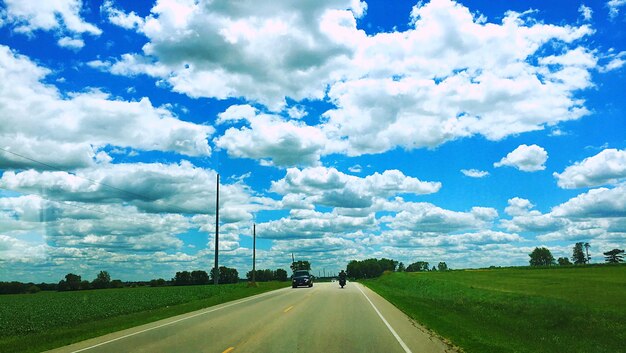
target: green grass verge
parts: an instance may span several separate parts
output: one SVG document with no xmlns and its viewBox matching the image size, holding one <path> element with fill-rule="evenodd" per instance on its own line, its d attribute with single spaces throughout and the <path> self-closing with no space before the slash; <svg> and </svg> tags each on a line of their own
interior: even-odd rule
<svg viewBox="0 0 626 353">
<path fill-rule="evenodd" d="M 0 295 L 0 352 L 37 352 L 58 347 L 105 334 L 230 301 L 289 286 L 291 282 L 259 282 L 257 287 L 248 287 L 246 283 L 214 286 L 152 287 L 127 288 L 71 292 L 42 292 L 35 294 L 13 295 Z"/>
<path fill-rule="evenodd" d="M 376 279 L 362 282 L 420 323 L 459 346 L 466 352 L 484 353 L 527 352 L 562 352 L 599 353 L 624 351 L 626 338 L 626 266 L 596 266 L 555 269 L 505 269 L 415 273 L 392 273 Z"/>
</svg>

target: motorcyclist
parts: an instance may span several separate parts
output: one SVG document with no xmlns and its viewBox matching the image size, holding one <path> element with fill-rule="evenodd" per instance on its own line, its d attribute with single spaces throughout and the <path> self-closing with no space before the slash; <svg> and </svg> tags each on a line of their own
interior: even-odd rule
<svg viewBox="0 0 626 353">
<path fill-rule="evenodd" d="M 342 287 L 344 286 L 346 282 L 346 278 L 347 276 L 344 270 L 341 270 L 340 274 L 339 272 L 339 280 L 340 284 Z"/>
</svg>

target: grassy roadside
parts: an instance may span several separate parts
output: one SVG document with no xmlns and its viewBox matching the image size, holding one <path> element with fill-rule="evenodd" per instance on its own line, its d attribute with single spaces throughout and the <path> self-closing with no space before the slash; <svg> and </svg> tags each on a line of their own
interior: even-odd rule
<svg viewBox="0 0 626 353">
<path fill-rule="evenodd" d="M 415 273 L 393 273 L 363 283 L 391 302 L 414 319 L 440 335 L 447 338 L 467 352 L 485 353 L 494 352 L 578 352 L 582 353 L 623 351 L 626 338 L 626 266 L 601 266 L 575 268 L 530 270 L 524 269 L 508 269 Z"/>
<path fill-rule="evenodd" d="M 147 287 L 70 292 L 44 292 L 33 294 L 0 296 L 0 352 L 39 352 L 109 333 L 196 310 L 238 299 L 289 286 L 290 282 L 268 282 L 258 283 L 258 287 L 248 287 L 245 283 L 228 285 L 212 286 L 164 287 L 153 288 Z"/>
</svg>

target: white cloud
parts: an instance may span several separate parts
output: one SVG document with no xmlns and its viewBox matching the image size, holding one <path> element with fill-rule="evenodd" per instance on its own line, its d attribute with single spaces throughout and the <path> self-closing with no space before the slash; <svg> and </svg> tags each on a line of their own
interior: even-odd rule
<svg viewBox="0 0 626 353">
<path fill-rule="evenodd" d="M 626 0 L 610 0 L 606 3 L 609 9 L 609 16 L 612 20 L 613 19 L 618 16 L 620 8 L 625 5 L 626 5 Z"/>
<path fill-rule="evenodd" d="M 603 188 L 593 189 L 585 193 L 579 195 L 558 206 L 554 207 L 551 213 L 557 217 L 580 218 L 595 218 L 618 217 L 626 217 L 626 184 L 621 184 L 611 189 Z"/>
<path fill-rule="evenodd" d="M 315 167 L 305 169 L 289 168 L 284 178 L 273 182 L 270 191 L 285 195 L 287 201 L 294 195 L 301 195 L 301 199 L 306 200 L 307 203 L 324 205 L 333 207 L 354 208 L 366 208 L 372 206 L 376 198 L 387 198 L 402 194 L 428 194 L 437 192 L 441 187 L 441 182 L 425 182 L 413 177 L 406 176 L 398 170 L 388 170 L 382 173 L 376 173 L 362 178 L 342 173 L 334 168 Z"/>
<path fill-rule="evenodd" d="M 626 63 L 626 51 L 622 51 L 616 54 L 610 53 L 606 55 L 606 59 L 611 60 L 603 66 L 599 67 L 599 71 L 603 73 L 609 72 L 615 70 L 622 68 Z"/>
<path fill-rule="evenodd" d="M 544 170 L 545 166 L 544 164 L 548 158 L 548 154 L 542 147 L 535 145 L 527 146 L 529 145 L 522 144 L 504 157 L 498 162 L 494 163 L 494 167 L 498 167 L 507 166 L 514 167 L 522 171 L 529 172 Z"/>
<path fill-rule="evenodd" d="M 348 168 L 349 171 L 353 173 L 358 173 L 362 172 L 363 169 L 361 165 L 357 164 Z"/>
<path fill-rule="evenodd" d="M 7 24 L 11 24 L 15 32 L 31 35 L 37 30 L 51 31 L 60 36 L 65 37 L 60 39 L 58 43 L 60 46 L 75 49 L 80 49 L 83 45 L 78 44 L 83 40 L 78 38 L 70 39 L 64 35 L 69 34 L 75 37 L 85 33 L 96 36 L 100 35 L 102 31 L 94 25 L 86 22 L 82 18 L 80 14 L 83 9 L 81 0 L 66 0 L 48 1 L 26 0 L 5 0 L 6 10 L 3 21 Z"/>
<path fill-rule="evenodd" d="M 518 242 L 523 241 L 523 238 L 516 234 L 507 233 L 488 230 L 484 230 L 479 232 L 458 234 L 452 235 L 424 236 L 419 233 L 411 232 L 399 232 L 395 231 L 385 232 L 383 236 L 388 239 L 388 245 L 399 247 L 426 247 L 430 248 L 443 247 L 457 247 L 466 245 L 477 246 L 489 244 L 496 244 Z"/>
<path fill-rule="evenodd" d="M 223 112 L 218 114 L 218 119 L 216 120 L 216 124 L 223 124 L 227 122 L 236 122 L 242 120 L 252 121 L 257 114 L 258 110 L 250 105 L 246 104 L 244 105 L 233 105 L 227 108 L 227 110 Z"/>
<path fill-rule="evenodd" d="M 144 24 L 144 20 L 140 17 L 134 12 L 128 14 L 119 9 L 114 6 L 114 2 L 111 0 L 105 0 L 103 4 L 101 5 L 100 10 L 108 19 L 111 23 L 121 27 L 127 29 L 141 28 Z"/>
<path fill-rule="evenodd" d="M 124 101 L 95 90 L 84 92 L 70 92 L 62 93 L 54 86 L 42 82 L 51 71 L 34 63 L 26 57 L 15 53 L 5 46 L 0 46 L 0 125 L 4 127 L 0 132 L 0 147 L 59 168 L 71 168 L 95 165 L 95 158 L 101 148 L 108 146 L 128 147 L 141 150 L 171 151 L 192 156 L 211 155 L 208 138 L 215 130 L 210 126 L 198 125 L 178 120 L 168 109 L 154 107 L 148 98 L 143 98 L 139 101 Z M 30 167 L 48 169 L 41 165 L 12 154 L 0 153 L 0 167 L 7 169 Z"/>
<path fill-rule="evenodd" d="M 174 90 L 195 97 L 208 97 L 223 98 L 244 96 L 253 101 L 260 102 L 276 111 L 282 109 L 286 95 L 297 100 L 307 98 L 323 99 L 325 86 L 337 66 L 343 66 L 350 52 L 347 44 L 335 39 L 333 34 L 319 24 L 329 20 L 337 27 L 356 28 L 355 16 L 362 15 L 366 7 L 363 3 L 345 0 L 328 0 L 305 4 L 282 0 L 262 3 L 251 2 L 225 5 L 216 3 L 193 3 L 186 1 L 166 0 L 157 2 L 138 29 L 150 40 L 143 48 L 145 57 L 168 67 L 168 75 L 160 77 L 167 79 Z M 132 62 L 122 61 L 117 63 L 118 67 L 125 66 L 129 70 L 134 71 Z"/>
<path fill-rule="evenodd" d="M 470 212 L 462 212 L 446 210 L 429 203 L 401 203 L 397 212 L 394 216 L 385 216 L 381 217 L 381 222 L 387 223 L 388 227 L 394 230 L 404 230 L 416 233 L 436 234 L 445 233 L 452 233 L 471 230 L 476 230 L 489 228 L 498 215 L 496 210 L 491 208 L 474 207 Z"/>
<path fill-rule="evenodd" d="M 364 229 L 373 229 L 376 225 L 376 221 L 373 214 L 363 217 L 356 217 L 340 215 L 333 212 L 324 213 L 311 210 L 290 210 L 290 216 L 288 217 L 257 224 L 257 231 L 260 237 L 268 239 L 305 239 L 320 238 L 330 236 L 334 236 L 344 233 L 352 233 Z"/>
<path fill-rule="evenodd" d="M 286 139 L 289 146 L 296 144 L 307 164 L 317 161 L 320 153 L 344 153 L 350 155 L 385 152 L 397 147 L 408 149 L 437 146 L 448 141 L 480 134 L 492 140 L 498 140 L 510 135 L 543 129 L 562 121 L 577 119 L 589 113 L 582 100 L 575 97 L 574 92 L 592 86 L 590 71 L 596 67 L 594 52 L 573 46 L 575 41 L 594 32 L 589 26 L 560 26 L 544 24 L 532 18 L 533 13 L 507 12 L 501 23 L 489 23 L 482 17 L 475 16 L 465 7 L 452 1 L 440 0 L 416 5 L 411 14 L 413 28 L 403 32 L 380 33 L 371 37 L 357 29 L 355 16 L 362 16 L 366 5 L 352 1 L 328 0 L 305 6 L 283 1 L 251 6 L 230 5 L 218 9 L 214 3 L 203 6 L 181 1 L 159 1 L 139 30 L 149 38 L 142 54 L 125 54 L 117 62 L 105 64 L 112 73 L 127 75 L 144 73 L 168 82 L 173 90 L 194 97 L 242 97 L 249 101 L 264 104 L 272 111 L 283 111 L 286 97 L 299 101 L 303 99 L 321 100 L 327 96 L 336 107 L 324 113 L 323 125 L 305 128 L 279 118 L 267 119 L 264 125 L 291 130 L 289 136 L 274 136 Z M 271 149 L 269 145 L 237 147 L 251 140 L 253 130 L 232 130 L 222 143 L 232 149 L 234 156 L 271 159 L 270 151 L 255 153 L 256 149 Z M 317 138 L 343 142 L 326 149 L 303 139 L 302 133 L 317 135 Z M 561 49 L 562 53 L 544 58 L 538 48 L 551 43 Z M 293 165 L 295 161 L 281 157 L 283 161 L 267 163 Z"/>
<path fill-rule="evenodd" d="M 475 169 L 471 169 L 467 170 L 466 169 L 462 169 L 461 172 L 466 176 L 473 178 L 481 178 L 485 177 L 489 175 L 489 172 Z"/>
<path fill-rule="evenodd" d="M 81 39 L 74 38 L 70 37 L 63 37 L 58 40 L 58 44 L 59 46 L 71 49 L 81 49 L 85 45 L 83 40 Z"/>
<path fill-rule="evenodd" d="M 585 21 L 590 21 L 592 18 L 593 10 L 589 7 L 584 4 L 581 4 L 578 9 L 578 11 L 581 15 Z"/>
<path fill-rule="evenodd" d="M 626 150 L 606 149 L 596 155 L 585 159 L 568 167 L 561 173 L 553 173 L 559 187 L 567 189 L 598 186 L 608 184 L 615 184 L 626 178 Z"/>
<path fill-rule="evenodd" d="M 316 127 L 308 125 L 298 120 L 286 120 L 280 116 L 268 114 L 260 114 L 253 117 L 238 115 L 237 119 L 247 118 L 249 125 L 239 128 L 228 128 L 223 135 L 214 139 L 215 145 L 226 150 L 231 157 L 242 158 L 260 159 L 264 160 L 266 165 L 286 166 L 303 165 L 317 165 L 321 155 L 326 154 L 336 145 Z M 219 122 L 230 120 L 237 120 L 232 118 L 233 111 L 226 110 L 219 118 Z M 250 109 L 246 109 L 246 113 L 250 113 Z"/>
<path fill-rule="evenodd" d="M 47 198 L 55 200 L 75 201 L 93 203 L 115 204 L 121 202 L 133 205 L 144 212 L 158 212 L 205 214 L 213 214 L 215 209 L 215 191 L 216 173 L 211 170 L 206 170 L 192 166 L 189 162 L 184 161 L 179 164 L 162 164 L 158 163 L 148 164 L 109 164 L 71 174 L 64 172 L 39 172 L 32 170 L 20 172 L 5 172 L 0 179 L 0 186 L 5 189 L 28 193 L 45 194 Z M 222 220 L 226 222 L 248 221 L 252 219 L 252 212 L 265 208 L 271 208 L 271 201 L 253 194 L 246 185 L 238 182 L 233 184 L 221 183 L 220 197 Z"/>
<path fill-rule="evenodd" d="M 505 209 L 505 211 L 508 215 L 515 216 L 524 215 L 528 213 L 534 206 L 529 200 L 517 197 L 508 200 L 508 205 Z"/>
</svg>

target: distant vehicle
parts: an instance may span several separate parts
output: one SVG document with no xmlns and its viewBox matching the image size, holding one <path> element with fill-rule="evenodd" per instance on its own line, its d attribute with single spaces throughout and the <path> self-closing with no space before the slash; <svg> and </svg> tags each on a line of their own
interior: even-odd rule
<svg viewBox="0 0 626 353">
<path fill-rule="evenodd" d="M 292 278 L 292 288 L 296 288 L 300 286 L 305 286 L 312 287 L 313 285 L 313 277 L 308 270 L 298 270 L 293 273 Z"/>
</svg>

